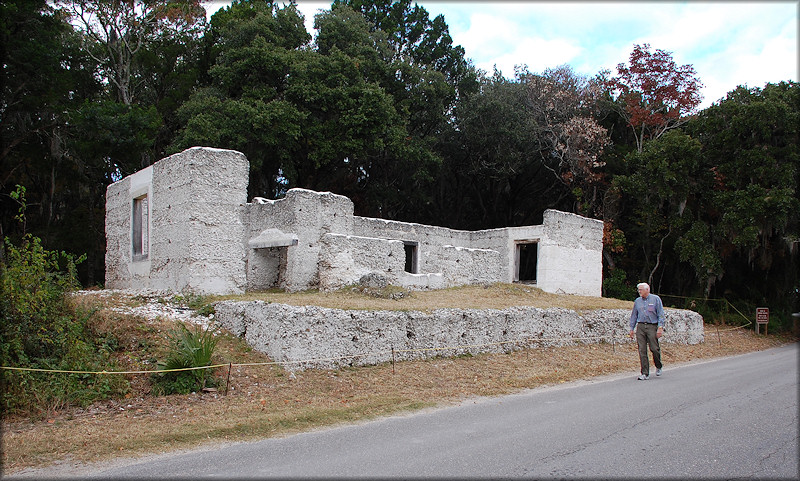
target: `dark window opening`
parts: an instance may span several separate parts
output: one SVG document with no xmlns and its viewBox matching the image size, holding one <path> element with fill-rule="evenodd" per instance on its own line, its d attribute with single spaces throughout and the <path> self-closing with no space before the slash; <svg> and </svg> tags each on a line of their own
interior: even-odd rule
<svg viewBox="0 0 800 481">
<path fill-rule="evenodd" d="M 517 246 L 516 258 L 515 281 L 523 283 L 536 284 L 537 278 L 538 243 L 532 242 L 530 243 L 518 243 Z"/>
<path fill-rule="evenodd" d="M 414 242 L 404 242 L 405 258 L 405 266 L 404 271 L 414 274 L 418 273 L 418 244 Z"/>
</svg>

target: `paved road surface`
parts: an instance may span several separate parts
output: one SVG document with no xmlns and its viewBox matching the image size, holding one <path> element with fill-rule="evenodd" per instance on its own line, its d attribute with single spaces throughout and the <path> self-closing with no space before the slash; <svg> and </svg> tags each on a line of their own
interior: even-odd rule
<svg viewBox="0 0 800 481">
<path fill-rule="evenodd" d="M 466 403 L 459 406 L 356 425 L 178 455 L 162 455 L 145 462 L 83 474 L 88 476 L 149 478 L 212 476 L 229 478 L 274 477 L 572 477 L 791 478 L 798 479 L 798 344 L 714 361 L 665 369 L 663 376 L 637 382 L 634 373 L 554 388 L 539 389 L 516 395 Z"/>
</svg>

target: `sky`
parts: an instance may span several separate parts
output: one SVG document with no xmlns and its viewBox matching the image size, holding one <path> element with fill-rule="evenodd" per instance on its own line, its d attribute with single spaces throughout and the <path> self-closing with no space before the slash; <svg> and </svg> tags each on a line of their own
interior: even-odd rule
<svg viewBox="0 0 800 481">
<path fill-rule="evenodd" d="M 442 14 L 455 44 L 463 47 L 467 58 L 477 67 L 491 73 L 495 66 L 507 77 L 513 77 L 514 65 L 526 65 L 531 72 L 537 73 L 566 64 L 580 74 L 591 76 L 606 69 L 615 74 L 617 63 L 627 63 L 634 44 L 649 44 L 652 52 L 658 49 L 670 52 L 678 65 L 691 64 L 704 85 L 702 109 L 721 99 L 738 86 L 763 87 L 767 82 L 798 81 L 798 1 L 660 1 L 590 2 L 568 1 L 515 1 L 511 2 L 423 0 L 416 2 L 429 12 L 431 18 Z M 307 30 L 313 34 L 313 15 L 330 8 L 330 2 L 299 0 L 298 7 L 305 17 Z M 203 2 L 209 14 L 230 2 Z"/>
</svg>

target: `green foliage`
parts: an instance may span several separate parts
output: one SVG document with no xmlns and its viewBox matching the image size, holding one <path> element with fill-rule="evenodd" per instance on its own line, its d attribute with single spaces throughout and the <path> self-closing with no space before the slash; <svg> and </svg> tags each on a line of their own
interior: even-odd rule
<svg viewBox="0 0 800 481">
<path fill-rule="evenodd" d="M 162 122 L 161 117 L 154 106 L 126 105 L 118 101 L 85 101 L 72 116 L 70 130 L 73 136 L 72 145 L 77 155 L 86 160 L 87 164 L 108 177 L 102 180 L 111 181 L 111 172 L 126 176 L 142 168 L 142 155 L 149 155 Z"/>
<path fill-rule="evenodd" d="M 3 366 L 56 370 L 98 371 L 109 368 L 109 340 L 104 341 L 106 349 L 99 349 L 87 324 L 93 313 L 76 311 L 68 302 L 67 294 L 77 287 L 76 267 L 85 257 L 75 258 L 68 253 L 45 250 L 38 237 L 27 234 L 17 246 L 8 238 L 4 238 L 4 254 L 0 263 L 0 355 Z M 128 389 L 125 379 L 83 374 L 59 374 L 44 372 L 3 370 L 2 407 L 9 412 L 27 412 L 34 413 L 51 410 L 67 404 L 87 405 L 93 401 L 122 393 Z M 19 185 L 15 195 L 22 203 L 18 220 L 24 220 L 24 189 Z"/>
<path fill-rule="evenodd" d="M 602 289 L 603 287 L 603 297 L 615 298 L 625 300 L 630 300 L 634 295 L 634 289 L 627 280 L 627 273 L 622 269 L 616 268 L 611 270 L 610 275 L 603 280 Z"/>
<path fill-rule="evenodd" d="M 82 261 L 83 257 L 77 259 L 63 252 L 48 251 L 43 248 L 39 238 L 28 234 L 23 239 L 21 245 L 17 247 L 6 237 L 4 262 L 0 266 L 1 282 L 0 289 L 0 304 L 3 314 L 3 360 L 12 363 L 25 363 L 35 359 L 46 359 L 56 357 L 67 350 L 74 334 L 71 330 L 73 319 L 65 299 L 65 293 L 79 286 L 75 277 L 76 264 Z"/>
<path fill-rule="evenodd" d="M 196 325 L 192 331 L 183 323 L 179 323 L 177 328 L 169 335 L 170 350 L 167 355 L 166 360 L 158 363 L 158 370 L 163 371 L 186 369 L 210 366 L 214 351 L 217 344 L 216 330 L 210 326 L 204 329 Z M 191 370 L 153 374 L 154 392 L 166 394 L 186 394 L 194 391 L 198 391 L 214 383 L 213 377 L 209 376 L 208 369 L 195 369 Z"/>
<path fill-rule="evenodd" d="M 623 213 L 626 239 L 638 247 L 631 251 L 642 256 L 639 262 L 643 267 L 641 274 L 642 279 L 651 281 L 657 270 L 665 267 L 664 258 L 673 251 L 672 246 L 677 238 L 681 237 L 691 224 L 692 212 L 702 211 L 702 205 L 698 205 L 709 175 L 700 169 L 700 156 L 702 145 L 695 139 L 676 128 L 657 139 L 646 143 L 642 152 L 633 151 L 625 158 L 631 171 L 627 174 L 615 176 L 614 183 L 625 199 Z M 696 256 L 692 257 L 687 255 L 687 259 L 696 260 Z"/>
</svg>

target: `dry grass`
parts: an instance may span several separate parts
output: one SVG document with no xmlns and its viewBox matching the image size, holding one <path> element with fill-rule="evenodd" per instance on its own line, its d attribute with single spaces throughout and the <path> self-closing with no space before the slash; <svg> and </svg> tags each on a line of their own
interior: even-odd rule
<svg viewBox="0 0 800 481">
<path fill-rule="evenodd" d="M 394 299 L 387 296 L 380 297 L 381 291 L 374 295 L 365 295 L 355 288 L 347 288 L 331 292 L 321 292 L 313 291 L 294 293 L 288 293 L 281 291 L 272 291 L 235 296 L 221 296 L 212 299 L 259 300 L 300 306 L 307 305 L 341 309 L 370 310 L 413 310 L 427 312 L 441 308 L 502 309 L 514 306 L 533 306 L 541 308 L 559 307 L 576 310 L 599 309 L 630 309 L 633 301 L 583 296 L 551 294 L 531 285 L 498 283 L 484 286 L 468 286 L 438 290 L 403 292 L 403 297 Z M 389 288 L 388 293 L 396 293 Z"/>
<path fill-rule="evenodd" d="M 430 407 L 455 403 L 479 396 L 494 396 L 608 374 L 630 372 L 632 379 L 638 372 L 638 355 L 634 343 L 611 345 L 607 344 L 531 349 L 508 353 L 424 360 L 336 370 L 310 370 L 292 374 L 274 365 L 233 367 L 228 396 L 221 392 L 151 397 L 146 376 L 131 376 L 132 390 L 125 399 L 98 403 L 86 409 L 70 409 L 50 414 L 43 419 L 7 419 L 3 421 L 2 459 L 5 473 L 13 473 L 25 468 L 47 466 L 57 462 L 82 463 L 197 447 L 203 444 L 281 436 L 291 433 Z M 535 294 L 544 304 L 533 304 L 526 286 L 494 286 L 490 289 L 472 288 L 436 293 L 416 293 L 408 300 L 367 299 L 345 292 L 328 295 L 307 293 L 291 295 L 267 292 L 263 297 L 274 302 L 298 303 L 305 302 L 332 307 L 383 309 L 385 305 L 402 305 L 402 309 L 428 310 L 438 307 L 506 307 L 508 302 L 547 307 L 552 295 Z M 745 330 L 725 331 L 718 340 L 715 326 L 707 326 L 706 343 L 690 346 L 663 344 L 663 358 L 667 371 L 676 364 L 770 348 L 791 340 L 774 336 L 757 336 Z M 126 367 L 144 366 L 141 358 L 152 355 L 153 349 L 143 349 L 142 344 L 155 343 L 172 324 L 168 321 L 150 322 L 99 312 L 98 328 L 114 329 L 127 351 L 119 360 Z M 263 354 L 251 350 L 241 339 L 223 333 L 217 350 L 218 361 L 241 363 L 269 361 Z M 571 308 L 590 309 L 599 301 L 588 297 L 594 303 L 572 298 Z M 224 391 L 227 368 L 216 370 Z M 599 307 L 620 307 L 613 300 Z"/>
</svg>

